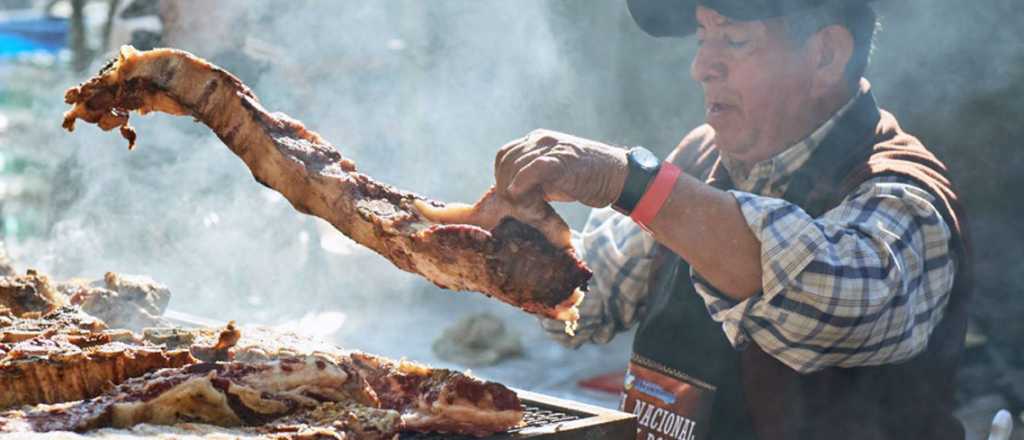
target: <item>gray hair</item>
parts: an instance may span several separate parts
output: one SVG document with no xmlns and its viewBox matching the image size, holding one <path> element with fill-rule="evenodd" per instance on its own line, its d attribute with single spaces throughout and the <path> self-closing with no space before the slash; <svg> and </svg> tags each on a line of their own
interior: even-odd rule
<svg viewBox="0 0 1024 440">
<path fill-rule="evenodd" d="M 802 45 L 812 36 L 822 29 L 832 25 L 839 25 L 849 30 L 853 37 L 854 43 L 852 54 L 845 70 L 846 78 L 851 89 L 855 89 L 867 69 L 874 44 L 874 38 L 879 25 L 876 13 L 870 5 L 865 2 L 828 2 L 820 6 L 785 16 L 783 20 L 788 38 L 797 45 Z"/>
</svg>

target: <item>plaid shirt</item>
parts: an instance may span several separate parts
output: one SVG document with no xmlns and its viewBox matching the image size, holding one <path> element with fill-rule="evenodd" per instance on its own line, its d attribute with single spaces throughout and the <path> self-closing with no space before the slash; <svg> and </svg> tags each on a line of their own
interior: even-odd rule
<svg viewBox="0 0 1024 440">
<path fill-rule="evenodd" d="M 802 166 L 842 114 L 851 107 L 850 103 L 803 141 L 746 171 L 722 158 L 736 189 L 729 192 L 735 197 L 752 232 L 761 243 L 762 292 L 740 303 L 728 298 L 694 271 L 691 277 L 712 318 L 721 323 L 727 338 L 737 349 L 752 341 L 797 372 L 807 373 L 830 367 L 852 367 L 896 363 L 910 358 L 925 349 L 930 333 L 942 318 L 956 272 L 949 248 L 950 232 L 928 192 L 898 177 L 876 178 L 863 183 L 838 206 L 814 219 L 799 207 L 781 199 L 792 173 Z M 593 210 L 582 233 L 574 233 L 574 243 L 595 274 L 581 309 L 581 322 L 574 338 L 563 335 L 561 322 L 543 321 L 545 329 L 564 344 L 575 347 L 587 341 L 603 343 L 637 323 L 643 312 L 655 241 L 626 217 L 608 208 Z"/>
</svg>

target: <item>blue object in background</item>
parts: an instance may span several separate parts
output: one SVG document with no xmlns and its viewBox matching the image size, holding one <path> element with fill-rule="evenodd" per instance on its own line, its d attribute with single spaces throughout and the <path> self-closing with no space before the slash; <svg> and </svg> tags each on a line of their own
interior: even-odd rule
<svg viewBox="0 0 1024 440">
<path fill-rule="evenodd" d="M 59 18 L 41 17 L 39 18 L 25 18 L 5 20 L 0 20 L 0 58 L 7 57 L 23 53 L 41 51 L 55 53 L 66 46 L 69 27 L 68 20 Z"/>
</svg>

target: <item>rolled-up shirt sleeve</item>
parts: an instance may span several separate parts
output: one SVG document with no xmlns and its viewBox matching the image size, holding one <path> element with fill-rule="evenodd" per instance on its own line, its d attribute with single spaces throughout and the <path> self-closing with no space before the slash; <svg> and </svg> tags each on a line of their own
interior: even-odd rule
<svg viewBox="0 0 1024 440">
<path fill-rule="evenodd" d="M 603 208 L 592 211 L 582 232 L 573 231 L 573 246 L 593 272 L 585 297 L 579 307 L 581 316 L 574 337 L 564 333 L 564 322 L 542 318 L 541 323 L 550 336 L 566 346 L 577 347 L 586 342 L 607 343 L 619 332 L 626 330 L 636 323 L 640 316 L 647 294 L 647 288 L 655 244 L 655 240 L 630 219 L 609 208 Z"/>
<path fill-rule="evenodd" d="M 949 250 L 950 232 L 928 192 L 890 176 L 867 181 L 837 207 L 814 219 L 799 207 L 781 199 L 732 191 L 751 230 L 761 242 L 762 292 L 741 302 L 731 301 L 696 272 L 692 278 L 712 317 L 722 323 L 727 338 L 737 348 L 754 341 L 767 353 L 799 372 L 807 373 L 830 367 L 852 367 L 895 363 L 909 359 L 923 350 L 933 329 L 941 319 L 952 288 L 956 264 Z"/>
</svg>

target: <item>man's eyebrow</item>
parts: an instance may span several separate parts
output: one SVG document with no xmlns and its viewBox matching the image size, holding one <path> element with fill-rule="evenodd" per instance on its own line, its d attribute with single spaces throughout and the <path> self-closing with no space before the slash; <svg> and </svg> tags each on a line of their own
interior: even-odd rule
<svg viewBox="0 0 1024 440">
<path fill-rule="evenodd" d="M 724 16 L 714 21 L 714 25 L 725 27 L 730 27 L 736 25 L 737 23 L 731 19 Z M 706 30 L 706 26 L 698 22 L 697 27 L 698 30 Z"/>
</svg>

